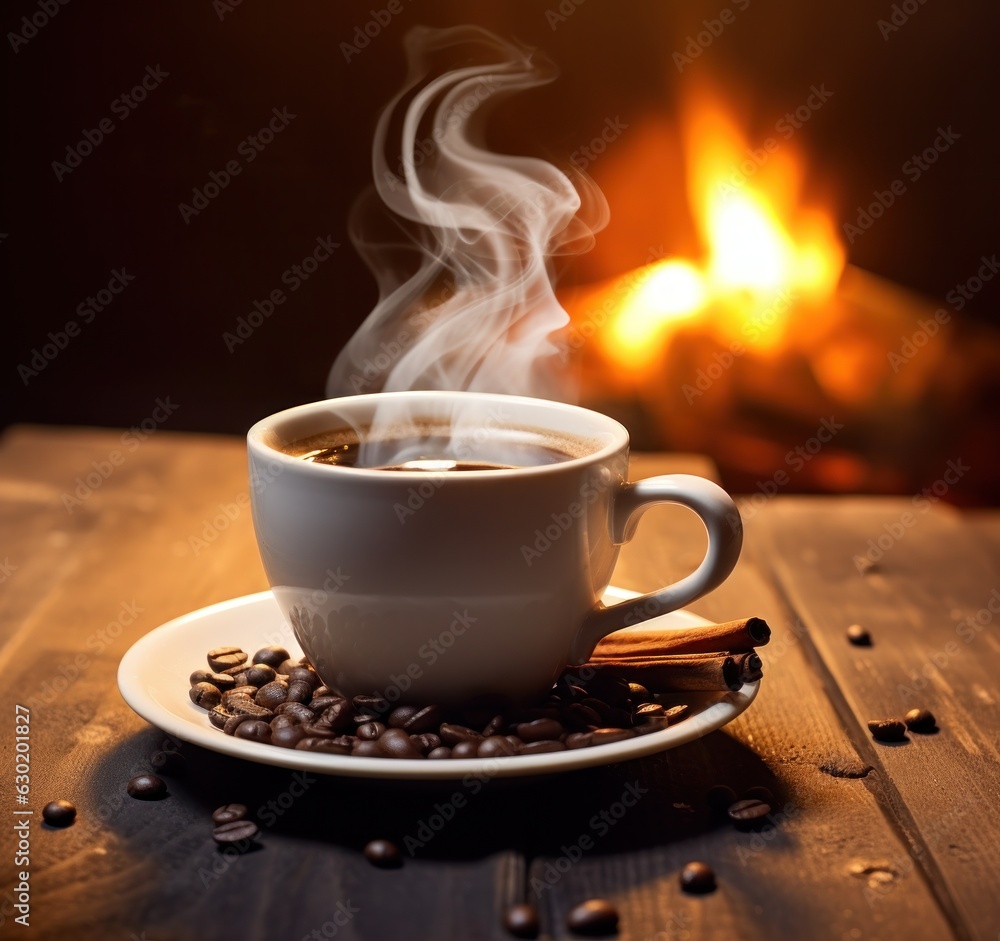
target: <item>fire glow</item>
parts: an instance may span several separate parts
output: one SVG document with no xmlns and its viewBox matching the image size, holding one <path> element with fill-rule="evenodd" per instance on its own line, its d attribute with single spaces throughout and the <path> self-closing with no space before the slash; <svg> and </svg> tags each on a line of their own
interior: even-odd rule
<svg viewBox="0 0 1000 941">
<path fill-rule="evenodd" d="M 605 353 L 622 364 L 650 366 L 678 326 L 708 320 L 720 339 L 737 339 L 763 353 L 779 347 L 785 335 L 792 306 L 819 304 L 833 293 L 844 266 L 845 255 L 828 212 L 802 202 L 805 162 L 790 143 L 769 139 L 766 147 L 753 148 L 719 105 L 701 98 L 683 124 L 688 203 L 705 251 L 700 259 L 670 258 L 656 261 L 628 276 L 624 292 L 618 284 L 618 301 L 602 340 Z"/>
</svg>

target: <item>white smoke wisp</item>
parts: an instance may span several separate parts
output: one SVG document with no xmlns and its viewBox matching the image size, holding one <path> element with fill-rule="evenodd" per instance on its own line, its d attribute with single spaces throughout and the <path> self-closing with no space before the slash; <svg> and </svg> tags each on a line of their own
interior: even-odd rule
<svg viewBox="0 0 1000 941">
<path fill-rule="evenodd" d="M 405 39 L 410 71 L 404 87 L 379 116 L 373 148 L 375 190 L 358 202 L 351 220 L 351 239 L 376 278 L 380 295 L 374 309 L 334 362 L 327 383 L 327 395 L 427 389 L 499 392 L 557 399 L 570 397 L 569 368 L 561 336 L 570 319 L 556 299 L 553 284 L 553 258 L 590 249 L 595 231 L 607 224 L 607 204 L 594 183 L 581 172 L 574 183 L 559 169 L 539 158 L 493 153 L 484 144 L 484 120 L 491 106 L 508 95 L 552 81 L 555 71 L 534 52 L 475 26 L 442 29 L 416 28 Z M 431 57 L 464 51 L 463 65 L 432 78 Z M 380 409 L 369 436 L 411 419 L 394 409 Z M 386 215 L 393 223 L 391 239 L 373 235 L 373 222 L 385 225 Z"/>
</svg>

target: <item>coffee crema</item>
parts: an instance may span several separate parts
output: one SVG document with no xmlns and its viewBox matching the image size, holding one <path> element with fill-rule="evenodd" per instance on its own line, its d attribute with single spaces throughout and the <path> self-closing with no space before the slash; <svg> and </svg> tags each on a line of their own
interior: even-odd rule
<svg viewBox="0 0 1000 941">
<path fill-rule="evenodd" d="M 585 442 L 540 431 L 528 430 L 506 430 L 502 433 L 483 437 L 474 433 L 452 435 L 440 432 L 403 435 L 366 441 L 363 445 L 354 429 L 333 429 L 292 441 L 278 448 L 284 453 L 304 461 L 338 467 L 361 467 L 380 470 L 437 473 L 502 470 L 548 465 L 570 460 L 587 450 Z M 565 449 L 553 445 L 565 443 Z"/>
</svg>

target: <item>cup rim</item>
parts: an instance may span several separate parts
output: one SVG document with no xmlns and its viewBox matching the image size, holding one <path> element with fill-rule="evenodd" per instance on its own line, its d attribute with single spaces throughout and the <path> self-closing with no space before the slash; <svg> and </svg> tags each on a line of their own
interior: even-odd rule
<svg viewBox="0 0 1000 941">
<path fill-rule="evenodd" d="M 265 442 L 262 437 L 280 423 L 313 411 L 322 411 L 339 402 L 350 402 L 366 399 L 379 399 L 408 397 L 422 399 L 474 398 L 480 401 L 523 405 L 587 416 L 613 436 L 611 441 L 590 453 L 549 464 L 493 469 L 487 474 L 477 471 L 451 470 L 447 472 L 393 470 L 391 475 L 378 468 L 362 468 L 351 466 L 337 466 L 338 477 L 352 476 L 361 479 L 403 482 L 423 481 L 435 477 L 445 477 L 450 480 L 495 480 L 528 475 L 551 474 L 602 462 L 630 445 L 628 431 L 620 422 L 598 411 L 553 400 L 525 396 L 469 391 L 414 390 L 406 391 L 369 393 L 335 397 L 297 405 L 274 413 L 254 423 L 247 432 L 248 450 L 278 461 L 282 466 L 299 468 L 299 472 L 329 474 L 327 465 L 304 461 L 275 448 Z"/>
</svg>

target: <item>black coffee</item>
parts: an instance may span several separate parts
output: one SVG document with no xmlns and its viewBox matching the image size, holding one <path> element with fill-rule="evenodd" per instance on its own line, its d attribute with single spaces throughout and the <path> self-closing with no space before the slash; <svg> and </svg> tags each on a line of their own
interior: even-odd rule
<svg viewBox="0 0 1000 941">
<path fill-rule="evenodd" d="M 426 434 L 372 441 L 363 446 L 353 430 L 333 430 L 293 441 L 281 448 L 282 452 L 305 461 L 343 467 L 368 467 L 381 470 L 435 472 L 504 470 L 520 467 L 547 465 L 569 460 L 584 446 L 567 438 L 565 450 L 553 446 L 552 435 L 527 431 L 515 434 L 453 436 L 444 434 Z"/>
</svg>

